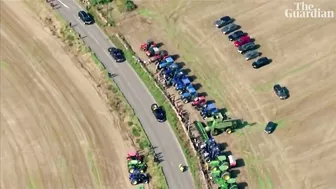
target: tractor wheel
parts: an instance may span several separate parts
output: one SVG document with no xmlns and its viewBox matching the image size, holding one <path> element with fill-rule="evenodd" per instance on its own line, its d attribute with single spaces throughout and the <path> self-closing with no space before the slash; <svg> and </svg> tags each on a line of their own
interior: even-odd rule
<svg viewBox="0 0 336 189">
<path fill-rule="evenodd" d="M 224 180 L 226 180 L 226 181 L 230 179 L 230 173 L 228 172 L 224 172 L 223 175 Z"/>
<path fill-rule="evenodd" d="M 142 169 L 141 168 L 140 173 L 144 173 L 144 169 Z"/>
<path fill-rule="evenodd" d="M 138 184 L 137 180 L 132 180 L 131 183 L 133 185 L 137 185 Z"/>
<path fill-rule="evenodd" d="M 180 91 L 177 93 L 181 95 L 183 92 L 184 91 Z"/>
<path fill-rule="evenodd" d="M 232 132 L 231 128 L 228 128 L 225 130 L 227 134 L 231 134 Z"/>
<path fill-rule="evenodd" d="M 133 173 L 134 171 L 134 169 L 132 167 L 130 170 L 129 168 L 129 173 Z"/>
<path fill-rule="evenodd" d="M 149 182 L 148 178 L 147 180 L 146 178 L 144 181 L 145 184 L 148 184 Z"/>
<path fill-rule="evenodd" d="M 182 101 L 186 104 L 189 102 L 187 101 L 189 100 L 185 99 Z"/>
</svg>

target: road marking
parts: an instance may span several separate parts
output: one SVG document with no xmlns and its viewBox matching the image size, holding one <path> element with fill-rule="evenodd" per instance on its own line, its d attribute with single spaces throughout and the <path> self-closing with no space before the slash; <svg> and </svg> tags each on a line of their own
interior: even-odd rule
<svg viewBox="0 0 336 189">
<path fill-rule="evenodd" d="M 69 9 L 69 6 L 68 6 L 60 0 L 58 0 L 63 6 Z"/>
</svg>

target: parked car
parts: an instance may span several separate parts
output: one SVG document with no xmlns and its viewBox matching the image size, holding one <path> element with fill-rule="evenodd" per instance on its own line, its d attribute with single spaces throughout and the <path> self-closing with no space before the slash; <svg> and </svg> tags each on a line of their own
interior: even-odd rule
<svg viewBox="0 0 336 189">
<path fill-rule="evenodd" d="M 261 53 L 256 50 L 252 50 L 254 51 L 249 51 L 244 54 L 245 60 L 247 61 L 255 58 L 259 56 L 260 54 Z"/>
<path fill-rule="evenodd" d="M 228 38 L 230 41 L 234 41 L 240 38 L 241 37 L 246 36 L 244 35 L 248 35 L 247 34 L 240 30 L 238 31 L 236 31 L 228 36 Z"/>
<path fill-rule="evenodd" d="M 227 34 L 228 34 L 240 28 L 240 26 L 233 23 L 229 24 L 225 26 L 221 29 L 222 33 Z"/>
<path fill-rule="evenodd" d="M 78 16 L 80 19 L 81 20 L 85 23 L 83 24 L 90 25 L 88 24 L 93 24 L 94 22 L 93 16 L 91 14 L 84 11 L 79 11 L 78 14 Z"/>
<path fill-rule="evenodd" d="M 257 69 L 266 65 L 270 63 L 272 61 L 266 57 L 261 57 L 263 58 L 260 58 L 256 61 L 252 63 L 252 67 L 256 69 Z"/>
<path fill-rule="evenodd" d="M 233 22 L 234 21 L 231 17 L 227 16 L 225 16 L 219 19 L 220 20 L 215 21 L 214 25 L 216 26 L 214 27 L 220 28 L 224 26 Z"/>
<path fill-rule="evenodd" d="M 251 42 L 251 38 L 248 36 L 244 36 L 240 38 L 234 42 L 234 45 L 237 47 L 239 47 L 247 43 Z"/>
<path fill-rule="evenodd" d="M 125 58 L 122 50 L 118 49 L 114 47 L 109 48 L 108 50 L 111 55 L 115 60 L 116 62 L 121 63 L 119 62 L 124 62 L 125 60 Z"/>
<path fill-rule="evenodd" d="M 281 87 L 281 85 L 277 84 L 276 83 L 273 88 L 276 95 L 282 100 L 287 99 L 289 96 L 287 92 L 285 87 Z"/>
<path fill-rule="evenodd" d="M 252 50 L 256 48 L 256 46 L 254 42 L 251 42 L 247 43 L 239 47 L 238 48 L 238 52 L 242 54 L 246 53 L 248 51 Z"/>
<path fill-rule="evenodd" d="M 270 134 L 273 132 L 277 124 L 273 122 L 271 122 L 271 121 L 267 123 L 264 130 L 265 133 Z"/>
<path fill-rule="evenodd" d="M 156 118 L 158 122 L 164 122 L 166 120 L 165 113 L 162 108 L 163 107 L 161 107 L 156 104 L 152 104 L 151 107 L 152 112 L 155 117 Z"/>
</svg>

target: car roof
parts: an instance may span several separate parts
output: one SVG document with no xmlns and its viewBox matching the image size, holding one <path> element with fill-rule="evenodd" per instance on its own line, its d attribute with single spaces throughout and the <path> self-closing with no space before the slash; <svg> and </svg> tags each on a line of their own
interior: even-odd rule
<svg viewBox="0 0 336 189">
<path fill-rule="evenodd" d="M 219 19 L 221 20 L 227 20 L 232 19 L 228 16 L 224 16 Z"/>
</svg>

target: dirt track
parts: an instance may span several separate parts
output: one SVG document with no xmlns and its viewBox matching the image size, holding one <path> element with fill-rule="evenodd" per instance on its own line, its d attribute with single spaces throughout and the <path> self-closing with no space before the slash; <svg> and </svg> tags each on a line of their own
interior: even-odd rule
<svg viewBox="0 0 336 189">
<path fill-rule="evenodd" d="M 1 130 L 1 183 L 0 188 L 7 189 L 21 189 L 25 188 L 34 189 L 43 188 L 47 189 L 74 188 L 79 189 L 104 188 L 108 189 L 117 188 L 131 188 L 127 176 L 125 155 L 131 147 L 128 142 L 124 141 L 118 129 L 118 121 L 114 115 L 110 113 L 105 103 L 97 93 L 92 82 L 87 79 L 75 65 L 74 59 L 70 58 L 53 36 L 43 29 L 32 12 L 27 8 L 25 4 L 18 1 L 1 1 Z"/>
<path fill-rule="evenodd" d="M 334 178 L 336 171 L 330 168 L 336 166 L 335 161 L 336 138 L 335 133 L 336 91 L 334 87 L 336 83 L 335 71 L 336 51 L 335 43 L 336 39 L 335 31 L 336 27 L 335 19 L 296 19 L 286 18 L 284 14 L 285 9 L 294 8 L 294 1 L 272 1 L 261 0 L 248 2 L 244 1 L 209 1 L 172 0 L 155 3 L 146 1 L 139 2 L 139 15 L 121 19 L 121 25 L 119 29 L 136 49 L 145 41 L 150 38 L 163 43 L 163 49 L 167 49 L 170 53 L 180 55 L 178 62 L 184 62 L 186 66 L 191 69 L 190 75 L 196 75 L 196 83 L 202 83 L 201 91 L 205 91 L 209 94 L 209 98 L 216 100 L 217 107 L 226 107 L 232 116 L 242 118 L 251 123 L 257 123 L 252 127 L 246 127 L 230 136 L 225 135 L 218 137 L 218 141 L 227 143 L 232 153 L 245 160 L 245 165 L 238 176 L 238 180 L 247 182 L 249 188 L 267 189 L 272 188 L 300 188 L 304 189 L 317 188 L 330 189 L 336 186 Z M 243 30 L 249 33 L 261 47 L 259 51 L 273 60 L 272 64 L 257 71 L 251 67 L 251 63 L 244 60 L 224 34 L 213 26 L 213 22 L 225 14 L 234 17 Z M 289 87 L 291 97 L 287 100 L 281 101 L 273 94 L 272 87 L 276 82 Z M 324 0 L 320 1 L 304 1 L 324 10 L 335 10 L 336 4 L 335 0 Z M 268 136 L 263 133 L 264 124 L 271 119 L 279 124 L 274 134 Z"/>
</svg>

